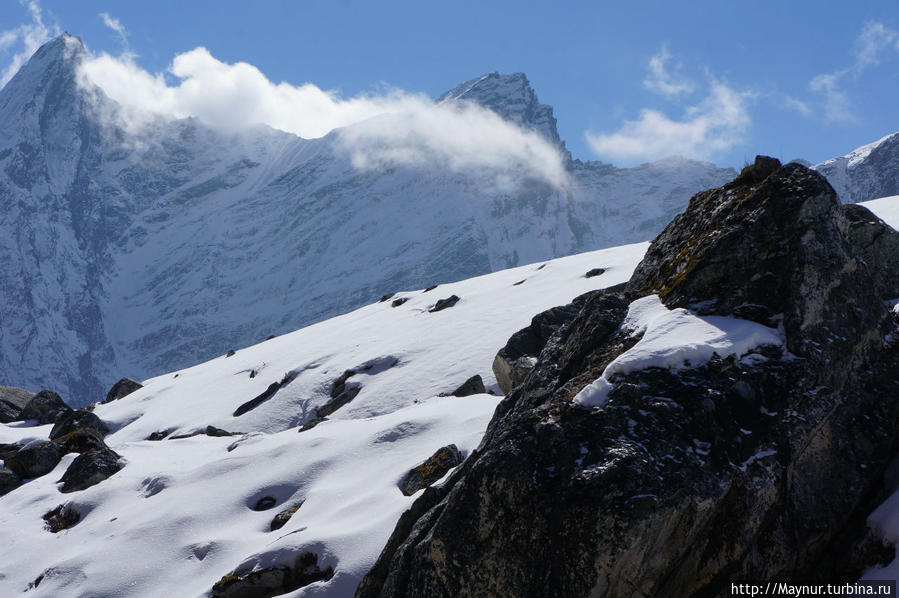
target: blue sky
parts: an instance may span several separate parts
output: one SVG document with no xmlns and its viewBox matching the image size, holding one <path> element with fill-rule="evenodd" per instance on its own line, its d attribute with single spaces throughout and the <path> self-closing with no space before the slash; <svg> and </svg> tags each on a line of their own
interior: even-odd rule
<svg viewBox="0 0 899 598">
<path fill-rule="evenodd" d="M 81 37 L 92 53 L 121 57 L 124 52 L 133 67 L 164 74 L 176 56 L 202 46 L 220 63 L 250 62 L 272 82 L 311 83 L 343 99 L 398 89 L 435 96 L 462 81 L 490 71 L 526 72 L 541 101 L 553 105 L 561 133 L 575 157 L 628 165 L 675 153 L 739 167 L 760 152 L 789 160 L 800 156 L 815 162 L 844 153 L 899 129 L 895 104 L 899 94 L 899 3 L 893 1 L 858 3 L 732 2 L 576 2 L 530 3 L 457 1 L 452 3 L 331 1 L 214 2 L 157 0 L 152 3 L 46 0 L 39 3 L 5 0 L 0 6 L 0 61 L 7 66 L 37 38 L 64 30 Z M 174 86 L 179 80 L 169 72 L 164 79 Z"/>
</svg>

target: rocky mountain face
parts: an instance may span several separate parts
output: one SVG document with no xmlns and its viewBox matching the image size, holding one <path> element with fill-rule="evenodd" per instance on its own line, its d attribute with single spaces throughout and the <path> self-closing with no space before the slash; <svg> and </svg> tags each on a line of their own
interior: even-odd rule
<svg viewBox="0 0 899 598">
<path fill-rule="evenodd" d="M 0 383 L 35 390 L 51 387 L 75 405 L 101 400 L 112 383 L 123 376 L 142 379 L 159 372 L 174 370 L 360 306 L 388 292 L 470 277 L 524 263 L 651 238 L 698 190 L 715 186 L 734 176 L 732 170 L 684 160 L 667 160 L 624 170 L 600 163 L 567 160 L 550 107 L 540 104 L 524 75 L 487 75 L 449 91 L 440 101 L 476 101 L 556 144 L 563 156 L 569 183 L 561 188 L 533 179 L 527 171 L 453 170 L 432 162 L 365 169 L 355 164 L 346 140 L 365 122 L 311 141 L 264 127 L 238 132 L 217 131 L 194 119 L 171 119 L 125 110 L 78 74 L 85 54 L 79 39 L 65 35 L 43 46 L 0 93 Z M 497 178 L 522 182 L 512 186 L 496 184 Z"/>
<path fill-rule="evenodd" d="M 760 157 L 728 185 L 698 194 L 653 242 L 628 283 L 579 297 L 571 306 L 538 319 L 499 353 L 527 369 L 527 354 L 534 358 L 522 381 L 499 405 L 480 446 L 443 486 L 428 489 L 401 518 L 379 560 L 360 586 L 356 596 L 710 596 L 728 593 L 731 580 L 855 580 L 866 565 L 890 560 L 893 550 L 866 531 L 865 517 L 894 489 L 887 468 L 897 449 L 897 316 L 884 300 L 899 296 L 890 272 L 896 266 L 877 249 L 899 236 L 862 207 L 843 207 L 824 177 L 802 166 Z M 632 328 L 637 311 L 655 296 L 668 317 L 741 330 L 764 330 L 767 341 L 743 353 L 709 352 L 705 360 L 695 358 L 703 339 L 665 367 L 619 366 L 642 343 L 652 343 L 659 356 L 688 342 L 676 327 L 664 331 Z M 578 400 L 601 379 L 609 382 L 603 400 Z"/>
<path fill-rule="evenodd" d="M 899 195 L 899 134 L 895 133 L 856 149 L 847 155 L 833 158 L 815 166 L 816 170 L 825 176 L 837 192 L 842 201 L 852 203 L 890 196 Z"/>
</svg>

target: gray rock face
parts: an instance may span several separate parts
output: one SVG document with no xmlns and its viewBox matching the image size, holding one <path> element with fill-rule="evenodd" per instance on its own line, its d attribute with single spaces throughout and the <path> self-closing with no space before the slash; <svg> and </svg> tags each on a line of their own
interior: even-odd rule
<svg viewBox="0 0 899 598">
<path fill-rule="evenodd" d="M 898 346 L 894 340 L 899 322 L 881 301 L 876 267 L 868 267 L 849 240 L 847 219 L 833 190 L 821 176 L 801 166 L 760 158 L 727 186 L 700 194 L 658 237 L 626 287 L 590 293 L 580 299 L 576 315 L 552 334 L 527 380 L 502 401 L 480 447 L 441 487 L 425 494 L 402 519 L 375 567 L 361 584 L 356 596 L 673 596 L 726 594 L 733 579 L 851 581 L 885 552 L 878 541 L 867 536 L 865 518 L 888 494 L 883 475 L 896 447 Z M 762 349 L 751 362 L 720 355 L 701 367 L 676 371 L 651 368 L 616 377 L 606 405 L 586 409 L 570 400 L 637 340 L 621 327 L 631 301 L 648 293 L 657 293 L 668 307 L 687 306 L 698 312 L 781 322 L 786 349 Z"/>
<path fill-rule="evenodd" d="M 118 472 L 121 468 L 119 462 L 120 456 L 109 448 L 102 448 L 87 451 L 79 455 L 70 465 L 60 480 L 63 484 L 59 491 L 69 493 L 85 489 L 99 483 Z"/>
<path fill-rule="evenodd" d="M 103 403 L 108 403 L 112 401 L 120 399 L 130 394 L 143 387 L 140 383 L 129 378 L 122 378 L 111 387 L 104 400 Z"/>
<path fill-rule="evenodd" d="M 53 423 L 71 414 L 73 410 L 67 405 L 57 393 L 48 390 L 44 390 L 31 398 L 20 413 L 19 418 L 25 420 L 36 420 L 39 425 L 43 425 Z"/>
<path fill-rule="evenodd" d="M 899 194 L 899 134 L 895 133 L 877 141 L 857 149 L 845 156 L 835 157 L 813 167 L 825 176 L 837 192 L 842 202 L 853 203 Z"/>
<path fill-rule="evenodd" d="M 22 449 L 5 459 L 5 465 L 21 478 L 28 479 L 39 477 L 48 473 L 54 469 L 64 454 L 56 443 L 49 442 L 35 446 Z"/>
<path fill-rule="evenodd" d="M 847 236 L 854 249 L 869 268 L 874 269 L 882 286 L 881 295 L 884 300 L 899 299 L 899 233 L 863 206 L 854 204 L 845 204 L 842 208 L 848 224 Z"/>
<path fill-rule="evenodd" d="M 22 389 L 14 387 L 0 385 L 0 423 L 7 423 L 18 420 L 22 410 L 35 393 Z"/>
</svg>

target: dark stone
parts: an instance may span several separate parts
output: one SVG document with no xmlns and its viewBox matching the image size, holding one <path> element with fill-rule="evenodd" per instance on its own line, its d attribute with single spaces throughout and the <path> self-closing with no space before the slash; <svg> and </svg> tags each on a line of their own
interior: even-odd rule
<svg viewBox="0 0 899 598">
<path fill-rule="evenodd" d="M 236 417 L 240 416 L 248 412 L 257 407 L 272 397 L 282 386 L 280 382 L 275 382 L 270 384 L 265 391 L 254 398 L 242 404 L 234 411 L 233 416 Z M 255 371 L 250 374 L 251 378 L 255 376 Z"/>
<path fill-rule="evenodd" d="M 525 281 L 525 279 L 518 281 L 512 284 L 514 285 L 511 286 L 518 286 L 524 283 Z"/>
<path fill-rule="evenodd" d="M 254 511 L 262 511 L 267 510 L 273 507 L 278 502 L 275 498 L 270 496 L 266 496 L 259 499 L 256 503 L 253 508 Z"/>
<path fill-rule="evenodd" d="M 594 268 L 590 270 L 585 274 L 585 278 L 589 278 L 597 276 L 604 274 L 606 270 L 603 268 Z"/>
<path fill-rule="evenodd" d="M 318 554 L 307 552 L 297 557 L 292 566 L 286 566 L 260 569 L 242 573 L 229 573 L 213 585 L 211 598 L 270 598 L 291 592 L 315 582 L 331 580 L 334 572 L 332 567 L 321 569 L 318 565 Z"/>
<path fill-rule="evenodd" d="M 463 397 L 478 394 L 482 394 L 486 392 L 481 375 L 474 375 L 468 379 L 451 393 L 452 396 Z"/>
<path fill-rule="evenodd" d="M 22 445 L 15 443 L 0 443 L 0 460 L 6 460 L 12 455 L 19 451 L 22 447 Z"/>
<path fill-rule="evenodd" d="M 376 564 L 360 585 L 356 597 L 543 596 L 712 596 L 728 594 L 732 580 L 794 580 L 839 583 L 857 580 L 865 568 L 892 560 L 894 552 L 866 528 L 867 515 L 893 491 L 883 477 L 898 448 L 897 375 L 899 368 L 898 318 L 882 303 L 880 265 L 861 259 L 849 236 L 846 216 L 829 184 L 817 172 L 761 156 L 729 185 L 693 196 L 687 209 L 656 238 L 627 286 L 587 294 L 569 308 L 575 312 L 544 341 L 533 371 L 499 405 L 480 446 L 435 493 L 425 493 L 400 522 Z M 599 378 L 607 365 L 638 340 L 620 327 L 633 300 L 654 292 L 670 307 L 691 308 L 698 313 L 730 316 L 736 311 L 761 323 L 780 322 L 787 351 L 764 348 L 752 362 L 731 356 L 713 357 L 707 365 L 675 371 L 653 368 L 616 376 L 606 404 L 586 409 L 571 401 L 581 388 Z"/>
<path fill-rule="evenodd" d="M 120 456 L 109 448 L 90 450 L 79 455 L 70 465 L 60 480 L 63 484 L 60 491 L 64 493 L 69 493 L 82 490 L 99 483 L 118 472 L 121 468 L 119 462 Z"/>
<path fill-rule="evenodd" d="M 236 354 L 236 351 L 232 349 L 233 350 L 230 350 L 226 353 L 225 358 L 230 357 Z"/>
<path fill-rule="evenodd" d="M 70 433 L 78 429 L 88 429 L 93 431 L 102 437 L 107 434 L 109 430 L 105 423 L 95 414 L 85 409 L 77 409 L 58 421 L 51 430 L 49 438 L 53 440 Z"/>
<path fill-rule="evenodd" d="M 278 513 L 273 519 L 270 524 L 270 531 L 274 531 L 282 528 L 299 509 L 304 502 L 302 501 Z"/>
<path fill-rule="evenodd" d="M 425 293 L 429 292 L 435 289 L 440 286 L 435 284 L 424 289 L 422 292 Z"/>
<path fill-rule="evenodd" d="M 48 473 L 56 467 L 64 453 L 59 448 L 56 443 L 48 442 L 42 444 L 22 449 L 5 459 L 5 465 L 23 479 L 30 479 L 39 477 Z"/>
<path fill-rule="evenodd" d="M 161 441 L 167 437 L 171 434 L 171 430 L 166 430 L 162 431 L 152 432 L 145 440 L 152 441 Z"/>
<path fill-rule="evenodd" d="M 4 495 L 21 485 L 22 480 L 14 471 L 4 466 L 0 466 L 0 496 Z"/>
<path fill-rule="evenodd" d="M 350 402 L 358 395 L 362 388 L 361 385 L 355 385 L 353 386 L 346 386 L 342 392 L 334 398 L 329 401 L 323 406 L 316 409 L 316 419 L 321 420 L 325 419 L 336 411 Z"/>
<path fill-rule="evenodd" d="M 204 433 L 208 436 L 215 437 L 228 437 L 242 434 L 239 432 L 229 432 L 223 429 L 208 425 L 205 429 Z"/>
<path fill-rule="evenodd" d="M 43 390 L 31 398 L 25 406 L 20 414 L 20 419 L 25 420 L 36 420 L 39 425 L 54 423 L 60 419 L 70 414 L 73 410 L 62 399 L 57 393 L 47 390 Z"/>
<path fill-rule="evenodd" d="M 431 314 L 432 313 L 438 312 L 454 306 L 460 299 L 457 295 L 451 295 L 450 297 L 442 299 L 437 301 L 434 307 L 428 310 Z"/>
<path fill-rule="evenodd" d="M 104 404 L 123 398 L 128 395 L 143 387 L 139 382 L 129 378 L 122 378 L 112 386 L 103 402 Z M 178 377 L 176 373 L 174 377 Z"/>
<path fill-rule="evenodd" d="M 58 448 L 61 455 L 72 452 L 83 453 L 90 450 L 105 449 L 106 445 L 101 434 L 91 428 L 77 428 L 69 433 L 59 436 L 52 441 Z"/>
<path fill-rule="evenodd" d="M 400 306 L 407 302 L 410 299 L 407 297 L 400 297 L 402 298 L 398 298 L 391 302 L 391 307 L 395 308 Z"/>
<path fill-rule="evenodd" d="M 0 423 L 7 423 L 19 420 L 21 412 L 29 400 L 36 395 L 36 393 L 15 387 L 0 385 Z"/>
<path fill-rule="evenodd" d="M 269 340 L 276 338 L 277 335 L 271 334 L 273 335 L 270 335 L 265 339 L 266 341 Z"/>
<path fill-rule="evenodd" d="M 57 533 L 63 530 L 71 528 L 81 520 L 81 514 L 69 503 L 65 503 L 44 514 L 42 517 L 46 523 L 48 530 L 52 533 Z"/>
<path fill-rule="evenodd" d="M 316 417 L 311 419 L 306 422 L 300 427 L 298 431 L 301 432 L 309 430 L 328 419 L 327 417 Z"/>
<path fill-rule="evenodd" d="M 429 486 L 444 476 L 448 471 L 462 463 L 464 459 L 461 453 L 455 445 L 452 444 L 439 449 L 429 458 L 409 471 L 397 485 L 405 496 L 410 496 L 420 490 Z"/>
<path fill-rule="evenodd" d="M 379 302 L 385 302 L 389 300 L 393 297 L 394 297 L 396 293 L 392 292 L 384 295 L 379 299 Z"/>
</svg>

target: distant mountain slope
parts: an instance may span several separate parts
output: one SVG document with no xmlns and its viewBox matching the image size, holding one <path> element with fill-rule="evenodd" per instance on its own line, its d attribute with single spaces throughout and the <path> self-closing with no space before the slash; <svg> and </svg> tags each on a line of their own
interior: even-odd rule
<svg viewBox="0 0 899 598">
<path fill-rule="evenodd" d="M 351 144 L 372 128 L 388 126 L 393 115 L 335 130 L 323 138 L 308 140 L 264 127 L 236 133 L 217 131 L 192 118 L 177 120 L 141 114 L 146 123 L 137 129 L 126 124 L 135 117 L 77 75 L 85 51 L 79 39 L 64 35 L 42 47 L 0 93 L 0 383 L 35 389 L 51 387 L 78 404 L 101 398 L 112 382 L 124 375 L 140 378 L 196 363 L 227 350 L 353 309 L 389 291 L 461 279 L 529 262 L 650 238 L 700 189 L 714 187 L 735 174 L 711 164 L 674 159 L 622 170 L 599 162 L 568 161 L 550 107 L 540 104 L 524 75 L 486 75 L 446 93 L 440 101 L 474 101 L 555 143 L 563 155 L 568 182 L 556 188 L 523 168 L 480 167 L 454 170 L 431 161 L 360 169 Z"/>
<path fill-rule="evenodd" d="M 899 133 L 894 133 L 874 142 L 858 148 L 844 156 L 834 157 L 813 167 L 825 176 L 837 192 L 843 202 L 852 203 L 870 200 L 899 194 Z"/>
</svg>

